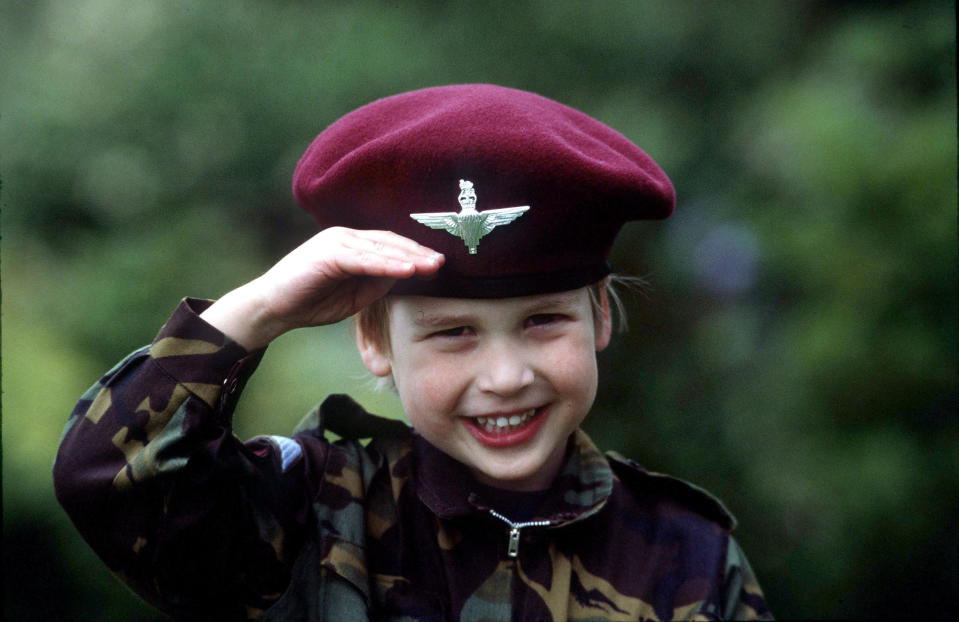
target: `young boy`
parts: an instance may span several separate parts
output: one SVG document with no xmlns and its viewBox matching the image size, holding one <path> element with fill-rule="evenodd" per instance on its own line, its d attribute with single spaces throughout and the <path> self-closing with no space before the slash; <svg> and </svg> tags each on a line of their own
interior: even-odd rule
<svg viewBox="0 0 959 622">
<path fill-rule="evenodd" d="M 123 360 L 83 396 L 68 423 L 54 470 L 58 497 L 87 541 L 119 577 L 155 606 L 189 620 L 609 620 L 763 618 L 770 615 L 749 566 L 730 534 L 734 521 L 719 502 L 688 483 L 648 471 L 615 454 L 602 455 L 578 427 L 593 403 L 597 385 L 596 353 L 610 342 L 607 253 L 620 227 L 629 220 L 666 218 L 674 208 L 673 186 L 655 162 L 623 136 L 580 112 L 534 94 L 490 85 L 460 85 L 415 91 L 374 102 L 337 121 L 318 136 L 296 167 L 293 195 L 323 229 L 261 276 L 214 302 L 185 299 L 153 343 Z M 347 396 L 330 396 L 291 437 L 260 437 L 243 444 L 231 434 L 231 417 L 238 395 L 269 342 L 294 328 L 334 323 L 358 313 L 356 342 L 367 369 L 393 383 L 412 427 L 368 414 Z M 324 439 L 325 429 L 342 436 L 335 444 Z"/>
</svg>

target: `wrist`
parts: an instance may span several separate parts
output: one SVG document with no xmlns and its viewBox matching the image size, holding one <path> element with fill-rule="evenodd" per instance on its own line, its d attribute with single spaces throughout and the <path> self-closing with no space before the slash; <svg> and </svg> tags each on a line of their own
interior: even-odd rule
<svg viewBox="0 0 959 622">
<path fill-rule="evenodd" d="M 270 315 L 256 286 L 255 280 L 225 294 L 206 310 L 200 314 L 201 318 L 249 351 L 257 350 L 263 348 L 286 331 L 282 324 Z"/>
</svg>

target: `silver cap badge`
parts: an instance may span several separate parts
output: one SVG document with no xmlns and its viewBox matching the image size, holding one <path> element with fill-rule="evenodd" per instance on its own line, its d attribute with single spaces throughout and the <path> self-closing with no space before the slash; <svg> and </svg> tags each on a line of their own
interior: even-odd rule
<svg viewBox="0 0 959 622">
<path fill-rule="evenodd" d="M 460 192 L 458 198 L 461 209 L 460 213 L 452 212 L 415 213 L 409 216 L 422 224 L 435 229 L 443 229 L 463 240 L 470 254 L 476 254 L 479 240 L 498 226 L 511 223 L 529 209 L 529 205 L 489 210 L 477 212 L 475 208 L 477 198 L 472 182 L 467 180 L 459 180 Z"/>
</svg>

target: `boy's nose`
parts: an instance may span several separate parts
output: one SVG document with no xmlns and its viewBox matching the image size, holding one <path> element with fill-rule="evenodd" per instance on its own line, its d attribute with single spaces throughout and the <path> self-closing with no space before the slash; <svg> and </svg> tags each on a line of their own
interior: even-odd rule
<svg viewBox="0 0 959 622">
<path fill-rule="evenodd" d="M 477 379 L 477 386 L 481 391 L 501 395 L 513 395 L 532 384 L 534 380 L 534 372 L 515 344 L 501 343 L 489 348 L 484 358 L 482 370 Z"/>
</svg>

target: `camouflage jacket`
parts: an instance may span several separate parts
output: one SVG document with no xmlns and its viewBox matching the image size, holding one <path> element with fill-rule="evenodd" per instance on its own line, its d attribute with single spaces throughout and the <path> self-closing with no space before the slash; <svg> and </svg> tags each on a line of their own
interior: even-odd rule
<svg viewBox="0 0 959 622">
<path fill-rule="evenodd" d="M 111 570 L 147 601 L 184 620 L 476 620 L 569 621 L 768 618 L 770 614 L 748 563 L 730 534 L 734 521 L 718 501 L 690 484 L 646 470 L 615 454 L 602 455 L 581 431 L 571 437 L 565 467 L 550 490 L 516 523 L 497 509 L 496 494 L 475 484 L 464 467 L 435 448 L 402 423 L 369 415 L 346 396 L 333 396 L 306 418 L 292 437 L 265 436 L 242 443 L 230 431 L 235 401 L 263 353 L 250 354 L 197 317 L 206 302 L 186 299 L 151 344 L 124 359 L 83 396 L 68 421 L 54 468 L 57 496 L 84 537 Z M 326 429 L 342 436 L 335 444 L 323 438 Z M 365 446 L 357 438 L 373 437 Z"/>
</svg>

